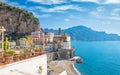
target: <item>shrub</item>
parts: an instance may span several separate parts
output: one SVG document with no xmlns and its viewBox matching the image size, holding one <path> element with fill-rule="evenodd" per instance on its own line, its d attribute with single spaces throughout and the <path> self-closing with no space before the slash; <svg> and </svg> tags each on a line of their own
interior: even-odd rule
<svg viewBox="0 0 120 75">
<path fill-rule="evenodd" d="M 6 54 L 14 55 L 16 53 L 13 51 L 7 51 Z"/>
</svg>

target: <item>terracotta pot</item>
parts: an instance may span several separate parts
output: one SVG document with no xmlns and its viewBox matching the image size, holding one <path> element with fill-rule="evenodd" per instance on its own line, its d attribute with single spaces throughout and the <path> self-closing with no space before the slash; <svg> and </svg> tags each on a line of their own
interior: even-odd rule
<svg viewBox="0 0 120 75">
<path fill-rule="evenodd" d="M 4 60 L 4 58 L 0 58 L 0 65 Z"/>
<path fill-rule="evenodd" d="M 40 52 L 39 51 L 35 51 L 35 55 L 39 55 Z"/>
<path fill-rule="evenodd" d="M 20 59 L 20 55 L 16 54 L 14 56 L 14 61 L 19 61 Z"/>
<path fill-rule="evenodd" d="M 6 55 L 5 56 L 5 62 L 9 62 L 7 63 L 13 62 L 13 55 L 8 55 L 10 54 Z"/>
</svg>

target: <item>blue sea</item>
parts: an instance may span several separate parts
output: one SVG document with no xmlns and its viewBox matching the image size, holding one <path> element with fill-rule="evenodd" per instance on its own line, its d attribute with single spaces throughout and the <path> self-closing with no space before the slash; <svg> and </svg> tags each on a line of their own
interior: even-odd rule
<svg viewBox="0 0 120 75">
<path fill-rule="evenodd" d="M 75 66 L 79 72 L 83 75 L 120 75 L 120 41 L 106 41 L 98 42 L 100 41 L 94 42 L 88 42 L 76 41 L 72 41 L 72 45 L 75 49 L 75 55 L 79 56 L 83 58 L 83 62 L 84 63 L 80 64 L 75 63 Z"/>
</svg>

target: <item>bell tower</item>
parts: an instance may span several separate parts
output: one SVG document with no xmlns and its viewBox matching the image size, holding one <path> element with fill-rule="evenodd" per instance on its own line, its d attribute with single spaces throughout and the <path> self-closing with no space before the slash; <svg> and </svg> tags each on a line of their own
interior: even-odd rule
<svg viewBox="0 0 120 75">
<path fill-rule="evenodd" d="M 58 30 L 58 35 L 62 35 L 62 32 L 60 27 Z"/>
</svg>

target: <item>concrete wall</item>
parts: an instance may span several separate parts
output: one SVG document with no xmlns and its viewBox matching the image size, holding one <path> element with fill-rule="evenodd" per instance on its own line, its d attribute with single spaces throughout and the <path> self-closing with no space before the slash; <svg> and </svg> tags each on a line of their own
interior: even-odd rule
<svg viewBox="0 0 120 75">
<path fill-rule="evenodd" d="M 39 56 L 28 59 L 17 62 L 11 64 L 0 66 L 0 75 L 47 75 L 47 55 L 42 55 L 40 56 Z M 43 69 L 41 74 L 40 72 L 39 74 L 39 66 L 42 66 L 42 70 Z"/>
</svg>

